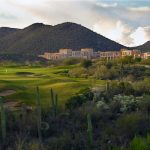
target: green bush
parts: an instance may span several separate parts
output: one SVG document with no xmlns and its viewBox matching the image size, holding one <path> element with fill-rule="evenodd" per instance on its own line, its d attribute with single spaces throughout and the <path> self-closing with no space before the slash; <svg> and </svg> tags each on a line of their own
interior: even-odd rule
<svg viewBox="0 0 150 150">
<path fill-rule="evenodd" d="M 81 106 L 81 105 L 87 101 L 85 96 L 83 95 L 78 95 L 76 96 L 72 96 L 66 103 L 66 108 L 70 110 L 74 109 Z"/>
<path fill-rule="evenodd" d="M 68 74 L 70 75 L 68 76 L 75 77 L 87 77 L 88 75 L 87 70 L 85 68 L 77 67 L 79 68 L 74 68 L 70 70 Z"/>
<path fill-rule="evenodd" d="M 77 64 L 81 62 L 81 59 L 77 58 L 66 58 L 68 59 L 64 59 L 63 62 L 64 65 L 73 65 Z"/>
<path fill-rule="evenodd" d="M 91 66 L 92 66 L 92 61 L 90 60 L 84 60 L 86 59 L 82 60 L 81 65 L 83 67 L 87 69 L 88 68 Z"/>
<path fill-rule="evenodd" d="M 145 137 L 135 136 L 131 142 L 130 142 L 128 150 L 149 150 L 150 148 L 150 136 L 148 133 L 147 137 Z"/>
</svg>

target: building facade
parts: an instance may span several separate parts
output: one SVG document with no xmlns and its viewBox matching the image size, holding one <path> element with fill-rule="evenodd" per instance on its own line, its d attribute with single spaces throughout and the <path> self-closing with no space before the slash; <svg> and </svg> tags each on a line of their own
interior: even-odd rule
<svg viewBox="0 0 150 150">
<path fill-rule="evenodd" d="M 141 53 L 141 51 L 139 50 L 134 50 L 136 49 L 130 50 L 126 49 L 122 49 L 119 51 L 106 51 L 100 52 L 102 51 L 94 52 L 95 51 L 91 48 L 84 48 L 79 51 L 74 51 L 71 49 L 60 49 L 58 53 L 51 53 L 45 52 L 44 55 L 39 55 L 39 57 L 42 57 L 49 60 L 55 60 L 69 58 L 78 58 L 91 59 L 100 58 L 104 59 L 102 58 L 109 60 L 122 57 L 122 58 L 128 56 L 133 56 L 131 57 L 135 58 L 150 59 L 150 52 Z"/>
<path fill-rule="evenodd" d="M 136 49 L 131 50 L 125 49 L 121 49 L 120 54 L 121 52 L 121 57 L 132 56 L 134 58 L 138 58 L 139 57 L 140 58 L 142 54 L 140 50 L 134 50 Z"/>
<path fill-rule="evenodd" d="M 90 59 L 94 56 L 93 55 L 94 50 L 91 48 L 85 48 L 81 49 L 81 52 L 82 58 L 89 59 Z"/>
<path fill-rule="evenodd" d="M 147 52 L 143 53 L 143 54 L 142 58 L 145 59 L 150 59 L 150 52 Z"/>
<path fill-rule="evenodd" d="M 81 49 L 81 51 L 74 51 L 71 49 L 60 49 L 58 53 L 51 53 L 45 52 L 44 55 L 39 55 L 39 57 L 42 57 L 49 60 L 53 60 L 62 59 L 74 57 L 75 58 L 82 58 L 89 59 L 93 58 L 94 54 L 93 49 L 91 48 L 83 48 L 85 49 Z"/>
<path fill-rule="evenodd" d="M 107 51 L 103 52 L 100 52 L 100 58 L 106 59 L 109 60 L 117 58 L 121 57 L 120 56 L 120 52 L 116 51 Z"/>
</svg>

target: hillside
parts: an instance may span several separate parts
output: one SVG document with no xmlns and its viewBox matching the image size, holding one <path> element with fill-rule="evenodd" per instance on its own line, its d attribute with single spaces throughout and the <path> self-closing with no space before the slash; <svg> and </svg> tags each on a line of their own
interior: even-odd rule
<svg viewBox="0 0 150 150">
<path fill-rule="evenodd" d="M 0 35 L 0 54 L 20 54 L 37 55 L 42 53 L 46 51 L 48 52 L 52 52 L 56 51 L 61 48 L 70 48 L 74 50 L 77 50 L 83 48 L 91 47 L 95 49 L 96 50 L 121 50 L 119 49 L 125 46 L 119 44 L 100 35 L 80 25 L 73 23 L 66 22 L 68 23 L 64 23 L 53 26 L 47 25 L 45 25 L 41 23 L 36 23 L 29 26 L 23 29 L 17 30 L 2 37 Z"/>
<path fill-rule="evenodd" d="M 18 30 L 20 29 L 11 28 L 5 27 L 0 27 L 0 39 L 3 38 L 8 35 L 17 31 Z"/>
<path fill-rule="evenodd" d="M 135 47 L 137 49 L 144 51 L 150 51 L 150 41 L 147 42 L 142 45 Z"/>
</svg>

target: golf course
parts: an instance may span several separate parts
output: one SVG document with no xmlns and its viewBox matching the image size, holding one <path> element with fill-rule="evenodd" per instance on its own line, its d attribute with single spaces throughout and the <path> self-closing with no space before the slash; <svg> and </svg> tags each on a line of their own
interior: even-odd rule
<svg viewBox="0 0 150 150">
<path fill-rule="evenodd" d="M 0 67 L 0 95 L 5 97 L 5 99 L 6 103 L 11 104 L 10 105 L 14 103 L 18 104 L 25 103 L 26 105 L 33 106 L 36 102 L 36 87 L 38 86 L 40 90 L 41 101 L 43 107 L 46 107 L 50 105 L 50 89 L 53 88 L 54 90 L 58 95 L 59 101 L 59 105 L 63 108 L 65 103 L 67 99 L 85 89 L 86 88 L 93 86 L 93 84 L 96 84 L 102 86 L 104 85 L 104 81 L 82 78 L 73 78 L 68 76 L 65 72 L 72 68 L 77 67 L 73 65 L 71 66 L 47 67 L 35 67 L 25 66 L 19 67 L 21 66 L 9 67 Z"/>
</svg>

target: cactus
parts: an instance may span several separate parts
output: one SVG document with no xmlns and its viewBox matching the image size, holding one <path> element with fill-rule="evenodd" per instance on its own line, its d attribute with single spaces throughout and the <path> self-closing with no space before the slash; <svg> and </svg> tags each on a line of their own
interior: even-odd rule
<svg viewBox="0 0 150 150">
<path fill-rule="evenodd" d="M 106 94 L 108 100 L 110 97 L 110 85 L 108 81 L 107 80 L 106 87 Z"/>
<path fill-rule="evenodd" d="M 52 88 L 50 92 L 51 94 L 51 101 L 53 112 L 53 114 L 56 118 L 57 115 L 58 107 L 58 95 L 56 93 L 55 95 Z"/>
<path fill-rule="evenodd" d="M 0 104 L 1 118 L 1 126 L 2 134 L 2 138 L 3 142 L 5 142 L 6 136 L 6 117 L 5 110 L 3 104 L 3 99 L 4 98 L 0 97 Z"/>
<path fill-rule="evenodd" d="M 55 118 L 57 114 L 58 102 L 58 95 L 56 93 L 55 98 L 55 114 L 54 112 L 55 116 Z"/>
<path fill-rule="evenodd" d="M 121 82 L 123 78 L 123 74 L 124 66 L 122 62 L 121 61 L 120 70 L 120 80 Z"/>
<path fill-rule="evenodd" d="M 93 130 L 92 126 L 91 117 L 89 113 L 87 116 L 87 122 L 88 128 L 87 128 L 88 142 L 88 149 L 91 150 L 92 149 L 93 139 Z"/>
<path fill-rule="evenodd" d="M 22 104 L 21 110 L 22 118 L 22 124 L 25 125 L 26 121 L 27 113 L 27 109 L 25 104 Z"/>
<path fill-rule="evenodd" d="M 53 103 L 51 103 L 53 107 L 54 105 L 54 95 L 52 87 L 50 92 L 51 94 L 51 102 Z"/>
<path fill-rule="evenodd" d="M 109 87 L 110 89 L 109 83 L 107 80 L 106 87 L 106 91 L 109 92 Z"/>
<path fill-rule="evenodd" d="M 41 144 L 42 141 L 41 128 L 41 104 L 39 91 L 39 87 L 36 88 L 37 94 L 37 123 L 38 133 L 38 137 Z"/>
</svg>

